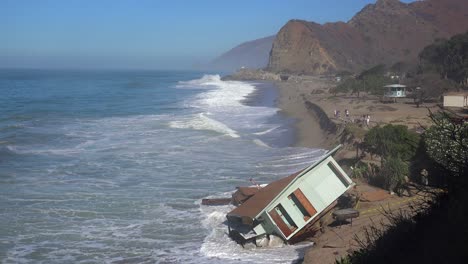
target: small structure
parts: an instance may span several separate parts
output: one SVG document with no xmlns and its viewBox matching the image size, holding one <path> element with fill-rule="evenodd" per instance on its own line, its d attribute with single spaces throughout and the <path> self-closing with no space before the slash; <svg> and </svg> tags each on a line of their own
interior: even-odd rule
<svg viewBox="0 0 468 264">
<path fill-rule="evenodd" d="M 236 208 L 227 214 L 230 237 L 242 244 L 271 235 L 280 236 L 286 243 L 296 243 L 319 230 L 313 226 L 320 218 L 332 209 L 336 204 L 337 199 L 353 185 L 352 181 L 331 156 L 342 146 L 338 146 L 312 165 L 303 170 L 289 176 L 273 182 L 260 189 L 251 197 Z"/>
<path fill-rule="evenodd" d="M 359 217 L 360 213 L 356 210 L 352 208 L 345 208 L 347 209 L 343 209 L 337 210 L 332 214 L 334 219 L 340 223 L 344 223 L 347 219 L 351 219 L 351 226 L 352 224 L 352 219 L 355 218 Z"/>
<path fill-rule="evenodd" d="M 383 87 L 387 89 L 386 90 L 384 94 L 384 97 L 392 99 L 396 101 L 397 98 L 401 98 L 406 97 L 406 87 L 405 85 L 397 84 L 390 84 L 392 85 L 387 85 Z"/>
<path fill-rule="evenodd" d="M 446 107 L 468 108 L 468 92 L 449 92 L 445 94 L 444 95 L 443 106 Z"/>
</svg>

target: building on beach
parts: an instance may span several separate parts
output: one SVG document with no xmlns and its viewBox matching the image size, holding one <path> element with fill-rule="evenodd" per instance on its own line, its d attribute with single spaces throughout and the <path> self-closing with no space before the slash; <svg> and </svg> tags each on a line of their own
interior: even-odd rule
<svg viewBox="0 0 468 264">
<path fill-rule="evenodd" d="M 468 108 L 468 92 L 449 92 L 444 94 L 443 105 L 445 107 L 447 107 Z"/>
<path fill-rule="evenodd" d="M 273 182 L 262 188 L 236 208 L 227 214 L 230 236 L 235 240 L 241 243 L 252 241 L 270 235 L 275 235 L 282 238 L 285 242 L 292 243 L 298 242 L 315 231 L 313 227 L 321 217 L 332 209 L 336 204 L 337 199 L 354 185 L 352 181 L 337 163 L 332 156 L 341 146 L 338 146 L 312 165 L 303 170 L 289 176 Z"/>
<path fill-rule="evenodd" d="M 387 89 L 386 90 L 384 94 L 384 97 L 391 98 L 401 98 L 406 97 L 406 86 L 401 84 L 390 84 L 392 85 L 387 85 L 383 87 Z"/>
</svg>

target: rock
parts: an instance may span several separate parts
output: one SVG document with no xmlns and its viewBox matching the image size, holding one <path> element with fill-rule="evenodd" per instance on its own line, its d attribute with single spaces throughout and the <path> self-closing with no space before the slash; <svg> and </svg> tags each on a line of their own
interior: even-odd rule
<svg viewBox="0 0 468 264">
<path fill-rule="evenodd" d="M 283 247 L 285 245 L 283 240 L 281 238 L 274 235 L 270 235 L 269 237 L 270 237 L 268 246 L 271 247 Z"/>
</svg>

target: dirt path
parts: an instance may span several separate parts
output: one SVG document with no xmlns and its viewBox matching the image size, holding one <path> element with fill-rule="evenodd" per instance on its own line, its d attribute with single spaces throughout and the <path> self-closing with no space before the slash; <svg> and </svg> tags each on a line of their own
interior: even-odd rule
<svg viewBox="0 0 468 264">
<path fill-rule="evenodd" d="M 306 251 L 303 263 L 308 264 L 321 263 L 335 263 L 335 260 L 345 256 L 359 247 L 355 237 L 363 238 L 366 227 L 374 226 L 382 229 L 389 222 L 382 212 L 389 211 L 395 212 L 401 210 L 410 213 L 413 211 L 412 206 L 415 205 L 425 197 L 423 194 L 416 194 L 411 197 L 403 196 L 405 197 L 391 196 L 381 201 L 371 202 L 359 202 L 356 209 L 360 210 L 360 216 L 353 220 L 352 224 L 337 225 L 333 224 L 328 226 L 324 233 L 312 239 L 316 243 L 310 250 Z M 364 186 L 367 188 L 375 188 L 370 186 Z"/>
</svg>

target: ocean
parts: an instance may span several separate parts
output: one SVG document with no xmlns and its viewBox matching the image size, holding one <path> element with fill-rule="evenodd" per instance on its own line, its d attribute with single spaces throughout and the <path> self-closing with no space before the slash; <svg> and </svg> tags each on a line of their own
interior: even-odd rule
<svg viewBox="0 0 468 264">
<path fill-rule="evenodd" d="M 257 82 L 222 81 L 219 75 L 211 73 L 179 71 L 88 71 L 54 70 L 0 70 L 0 262 L 5 263 L 288 263 L 298 258 L 305 247 L 279 245 L 269 248 L 243 248 L 228 238 L 225 215 L 233 206 L 202 206 L 201 199 L 213 197 L 230 197 L 236 186 L 250 186 L 250 178 L 261 184 L 278 179 L 305 167 L 323 154 L 325 150 L 293 147 L 294 135 L 293 120 L 281 114 L 276 106 L 278 91 L 273 84 Z"/>
</svg>

